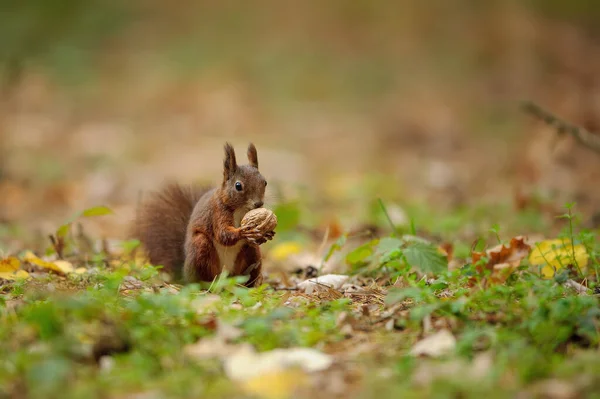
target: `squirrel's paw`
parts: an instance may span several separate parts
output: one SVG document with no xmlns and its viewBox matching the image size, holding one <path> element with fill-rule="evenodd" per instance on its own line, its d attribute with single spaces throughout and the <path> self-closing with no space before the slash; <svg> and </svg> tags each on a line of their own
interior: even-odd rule
<svg viewBox="0 0 600 399">
<path fill-rule="evenodd" d="M 246 229 L 242 230 L 242 234 L 244 238 L 249 239 L 253 238 L 254 239 L 262 238 L 263 234 L 259 229 L 255 228 L 250 228 L 252 229 Z"/>
<path fill-rule="evenodd" d="M 259 238 L 246 238 L 247 242 L 252 245 L 254 246 L 258 246 L 263 244 L 267 241 L 265 238 L 261 237 Z"/>
<path fill-rule="evenodd" d="M 245 226 L 240 228 L 240 231 L 242 235 L 246 237 L 257 236 L 261 236 L 262 234 L 261 230 L 256 227 L 250 226 Z"/>
<path fill-rule="evenodd" d="M 257 228 L 251 225 L 247 225 L 245 226 L 239 227 L 239 231 L 243 234 L 245 234 L 253 230 L 257 230 L 255 229 Z"/>
<path fill-rule="evenodd" d="M 253 245 L 257 246 L 263 244 L 268 241 L 273 239 L 275 233 L 274 231 L 262 232 L 259 228 L 246 226 L 241 229 L 242 235 L 246 241 Z"/>
<path fill-rule="evenodd" d="M 272 240 L 276 233 L 274 232 L 276 231 L 271 231 L 264 233 L 264 235 L 263 235 L 266 240 Z"/>
</svg>

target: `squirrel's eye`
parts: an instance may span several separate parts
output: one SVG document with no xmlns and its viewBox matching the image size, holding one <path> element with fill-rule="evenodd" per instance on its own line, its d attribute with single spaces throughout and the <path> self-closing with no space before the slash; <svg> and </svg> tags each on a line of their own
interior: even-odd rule
<svg viewBox="0 0 600 399">
<path fill-rule="evenodd" d="M 241 181 L 240 183 L 239 181 L 235 183 L 235 187 L 237 191 L 242 191 L 242 186 Z"/>
<path fill-rule="evenodd" d="M 265 180 L 264 185 L 267 186 L 267 181 L 266 182 Z"/>
</svg>

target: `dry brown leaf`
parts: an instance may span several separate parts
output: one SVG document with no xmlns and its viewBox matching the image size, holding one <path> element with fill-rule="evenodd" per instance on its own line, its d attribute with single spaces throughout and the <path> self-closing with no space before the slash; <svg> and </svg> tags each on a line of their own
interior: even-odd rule
<svg viewBox="0 0 600 399">
<path fill-rule="evenodd" d="M 525 237 L 518 236 L 511 239 L 508 247 L 502 244 L 492 248 L 484 252 L 478 252 L 472 251 L 472 263 L 475 264 L 485 257 L 487 258 L 487 263 L 477 265 L 476 268 L 479 274 L 483 274 L 486 270 L 492 271 L 489 280 L 493 283 L 503 283 L 525 258 L 529 255 L 531 248 L 525 241 Z"/>
<path fill-rule="evenodd" d="M 443 242 L 439 247 L 439 248 L 446 258 L 447 258 L 448 262 L 451 262 L 453 259 L 454 245 L 450 242 Z"/>
</svg>

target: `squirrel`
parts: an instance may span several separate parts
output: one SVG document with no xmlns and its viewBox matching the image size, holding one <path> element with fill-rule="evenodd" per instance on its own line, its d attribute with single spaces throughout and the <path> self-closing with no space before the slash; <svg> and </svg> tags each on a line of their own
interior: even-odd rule
<svg viewBox="0 0 600 399">
<path fill-rule="evenodd" d="M 167 184 L 162 190 L 153 193 L 148 200 L 142 203 L 133 225 L 133 233 L 139 240 L 146 251 L 151 264 L 163 266 L 165 270 L 188 283 L 211 281 L 225 269 L 230 276 L 249 275 L 246 286 L 252 287 L 262 284 L 262 258 L 259 246 L 275 236 L 275 231 L 262 233 L 253 226 L 240 227 L 241 220 L 248 211 L 263 206 L 267 181 L 259 171 L 257 151 L 254 144 L 250 143 L 247 150 L 248 165 L 238 165 L 233 147 L 229 143 L 225 143 L 225 152 L 222 184 L 217 187 L 184 186 L 174 183 Z"/>
</svg>

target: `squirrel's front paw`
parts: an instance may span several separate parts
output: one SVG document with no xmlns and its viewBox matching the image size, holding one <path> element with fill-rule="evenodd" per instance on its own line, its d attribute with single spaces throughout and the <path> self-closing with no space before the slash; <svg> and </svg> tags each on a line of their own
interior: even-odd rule
<svg viewBox="0 0 600 399">
<path fill-rule="evenodd" d="M 275 234 L 274 231 L 265 232 L 261 232 L 259 229 L 255 228 L 245 229 L 242 231 L 242 235 L 246 240 L 248 242 L 252 245 L 258 246 L 263 244 L 270 240 L 272 240 Z"/>
<path fill-rule="evenodd" d="M 252 238 L 248 238 L 246 239 L 249 244 L 253 246 L 259 246 L 265 243 L 267 239 L 261 238 L 256 239 Z"/>
<path fill-rule="evenodd" d="M 276 231 L 267 231 L 269 232 L 265 232 L 264 235 L 263 235 L 266 240 L 272 240 L 276 233 L 274 232 Z"/>
<path fill-rule="evenodd" d="M 261 240 L 263 239 L 263 234 L 258 229 L 254 228 L 245 228 L 241 229 L 242 237 L 249 242 L 255 244 Z"/>
</svg>

